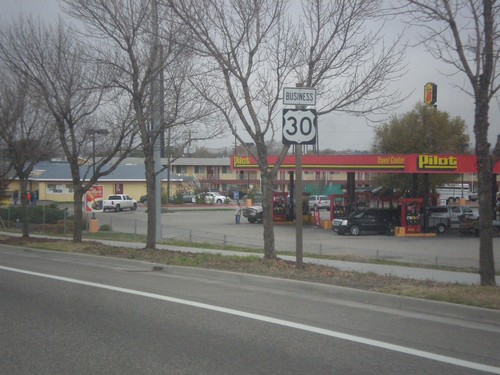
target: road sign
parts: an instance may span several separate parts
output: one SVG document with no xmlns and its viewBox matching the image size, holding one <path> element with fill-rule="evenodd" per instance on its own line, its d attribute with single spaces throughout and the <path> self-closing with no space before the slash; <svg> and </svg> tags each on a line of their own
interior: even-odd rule
<svg viewBox="0 0 500 375">
<path fill-rule="evenodd" d="M 317 126 L 317 121 L 316 110 L 310 109 L 305 110 L 293 109 L 283 109 L 283 118 L 282 141 L 284 145 L 293 144 L 309 144 L 313 145 L 316 144 Z"/>
<path fill-rule="evenodd" d="M 297 105 L 312 106 L 316 105 L 316 88 L 295 87 L 295 88 L 290 87 L 283 89 L 283 101 L 284 105 Z"/>
</svg>

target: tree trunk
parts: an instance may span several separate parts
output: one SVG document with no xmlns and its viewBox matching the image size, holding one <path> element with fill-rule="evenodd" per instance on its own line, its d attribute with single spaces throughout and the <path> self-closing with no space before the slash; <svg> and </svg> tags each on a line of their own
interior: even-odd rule
<svg viewBox="0 0 500 375">
<path fill-rule="evenodd" d="M 27 197 L 27 192 L 28 180 L 23 178 L 20 178 L 21 190 L 21 195 L 22 217 L 22 237 L 24 238 L 28 238 L 29 236 L 29 205 L 30 203 Z"/>
<path fill-rule="evenodd" d="M 83 194 L 79 189 L 75 189 L 74 196 L 74 221 L 73 238 L 73 242 L 78 243 L 82 242 L 83 224 L 83 208 L 82 210 L 83 202 Z"/>
<path fill-rule="evenodd" d="M 482 75 L 479 83 L 480 87 L 476 96 L 477 97 L 475 118 L 474 131 L 476 139 L 476 150 L 478 174 L 479 194 L 479 228 L 480 234 L 479 257 L 479 270 L 481 281 L 481 285 L 485 286 L 492 285 L 496 285 L 493 249 L 493 229 L 492 225 L 493 215 L 492 184 L 493 173 L 492 172 L 492 162 L 490 154 L 490 147 L 487 137 L 489 124 L 488 120 L 489 102 L 487 97 L 488 91 L 488 84 Z"/>
</svg>

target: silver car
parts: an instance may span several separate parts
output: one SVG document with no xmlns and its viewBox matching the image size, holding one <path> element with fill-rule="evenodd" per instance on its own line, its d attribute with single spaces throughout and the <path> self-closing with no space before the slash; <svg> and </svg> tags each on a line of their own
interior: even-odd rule
<svg viewBox="0 0 500 375">
<path fill-rule="evenodd" d="M 324 195 L 312 195 L 310 196 L 309 197 L 309 210 L 313 211 L 323 209 L 330 210 L 330 200 L 328 196 Z"/>
</svg>

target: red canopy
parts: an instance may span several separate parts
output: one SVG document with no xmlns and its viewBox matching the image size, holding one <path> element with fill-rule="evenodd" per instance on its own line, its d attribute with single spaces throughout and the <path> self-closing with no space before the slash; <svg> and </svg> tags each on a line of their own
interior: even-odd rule
<svg viewBox="0 0 500 375">
<path fill-rule="evenodd" d="M 402 173 L 477 173 L 477 159 L 475 155 L 431 154 L 388 154 L 384 155 L 302 155 L 302 168 L 310 170 L 332 170 L 350 172 L 362 171 L 367 172 Z M 231 157 L 232 169 L 246 170 L 259 168 L 256 161 L 252 156 L 235 156 Z M 280 169 L 291 170 L 295 169 L 295 155 L 287 155 Z M 268 162 L 271 167 L 277 162 L 279 156 L 268 156 Z M 500 174 L 500 161 L 493 168 L 494 174 Z"/>
</svg>

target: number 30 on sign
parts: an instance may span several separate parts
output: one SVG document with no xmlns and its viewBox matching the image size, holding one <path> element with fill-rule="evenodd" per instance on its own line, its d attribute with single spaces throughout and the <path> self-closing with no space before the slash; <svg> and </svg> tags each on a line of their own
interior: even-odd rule
<svg viewBox="0 0 500 375">
<path fill-rule="evenodd" d="M 295 144 L 316 144 L 317 126 L 317 121 L 316 110 L 310 109 L 305 110 L 293 109 L 283 109 L 283 120 L 282 139 L 282 143 L 286 145 Z"/>
</svg>

